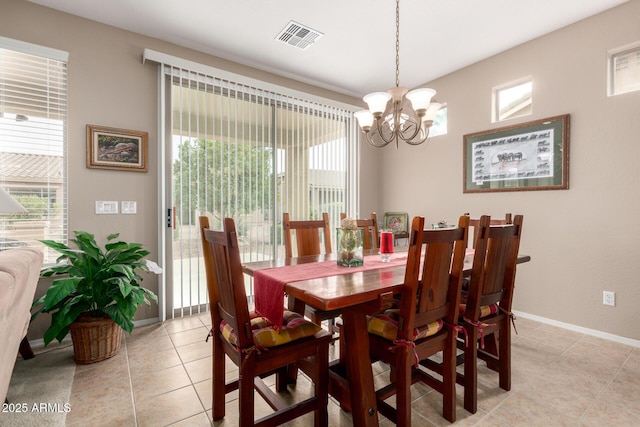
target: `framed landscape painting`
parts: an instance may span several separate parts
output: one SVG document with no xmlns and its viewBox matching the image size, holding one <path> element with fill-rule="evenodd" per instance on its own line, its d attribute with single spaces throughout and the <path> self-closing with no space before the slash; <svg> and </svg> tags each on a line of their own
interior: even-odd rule
<svg viewBox="0 0 640 427">
<path fill-rule="evenodd" d="M 91 168 L 147 172 L 147 161 L 148 149 L 147 147 L 148 133 L 144 132 L 91 125 L 87 125 L 87 167 Z"/>
</svg>

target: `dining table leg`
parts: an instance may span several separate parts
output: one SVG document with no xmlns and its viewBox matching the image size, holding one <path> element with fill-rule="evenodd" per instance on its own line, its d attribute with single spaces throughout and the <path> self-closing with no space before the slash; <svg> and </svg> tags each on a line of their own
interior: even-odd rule
<svg viewBox="0 0 640 427">
<path fill-rule="evenodd" d="M 344 308 L 342 313 L 344 340 L 348 345 L 346 353 L 346 362 L 347 378 L 349 383 L 351 402 L 351 408 L 354 426 L 358 427 L 362 426 L 373 427 L 378 427 L 378 417 L 371 361 L 369 353 L 369 341 L 366 316 L 365 312 L 355 307 Z"/>
</svg>

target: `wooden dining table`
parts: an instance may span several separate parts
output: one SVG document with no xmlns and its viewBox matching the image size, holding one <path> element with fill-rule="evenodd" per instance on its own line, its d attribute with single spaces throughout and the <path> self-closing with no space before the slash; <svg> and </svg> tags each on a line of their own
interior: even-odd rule
<svg viewBox="0 0 640 427">
<path fill-rule="evenodd" d="M 399 294 L 404 280 L 406 263 L 357 272 L 347 267 L 341 268 L 339 274 L 326 277 L 312 278 L 286 283 L 284 289 L 289 298 L 289 304 L 297 313 L 304 313 L 305 303 L 319 310 L 329 311 L 338 309 L 342 311 L 342 326 L 343 342 L 348 343 L 348 347 L 345 352 L 346 359 L 333 364 L 330 374 L 329 392 L 344 406 L 351 409 L 354 426 L 378 426 L 378 415 L 371 363 L 369 355 L 369 341 L 366 316 L 382 311 L 392 306 L 394 295 Z M 321 254 L 323 255 L 299 257 L 253 262 L 243 264 L 244 273 L 252 276 L 256 270 L 317 262 L 336 260 L 336 254 Z M 471 270 L 472 250 L 465 261 L 465 270 Z M 522 254 L 518 259 L 518 263 L 530 261 L 530 257 Z M 365 265 L 368 255 L 375 255 L 375 251 L 365 252 Z M 400 249 L 394 256 L 403 257 Z"/>
</svg>

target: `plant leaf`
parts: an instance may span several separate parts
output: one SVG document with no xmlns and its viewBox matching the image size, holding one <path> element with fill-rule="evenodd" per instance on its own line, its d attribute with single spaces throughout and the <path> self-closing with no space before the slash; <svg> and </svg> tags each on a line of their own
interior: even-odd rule
<svg viewBox="0 0 640 427">
<path fill-rule="evenodd" d="M 158 302 L 158 298 L 156 294 L 149 290 L 145 288 L 141 288 L 144 292 L 146 296 L 157 303 Z M 147 303 L 149 304 L 148 300 Z"/>
<path fill-rule="evenodd" d="M 46 346 L 55 338 L 60 334 L 61 330 L 69 325 L 75 319 L 68 319 L 67 315 L 70 309 L 70 306 L 66 305 L 61 307 L 59 311 L 52 313 L 51 320 L 51 325 L 44 334 L 43 339 L 45 346 Z"/>
<path fill-rule="evenodd" d="M 121 314 L 129 318 L 133 318 L 139 304 L 135 299 L 135 288 L 132 293 L 126 297 L 122 297 L 121 295 L 114 295 L 114 300 Z"/>
<path fill-rule="evenodd" d="M 44 310 L 49 311 L 56 307 L 56 305 L 70 295 L 76 288 L 79 282 L 83 280 L 83 277 L 71 277 L 67 278 L 62 278 L 54 280 L 47 292 L 44 299 Z"/>
<path fill-rule="evenodd" d="M 31 314 L 30 321 L 30 322 L 34 320 L 37 316 L 43 312 L 44 307 L 40 307 L 38 310 Z"/>
<path fill-rule="evenodd" d="M 115 264 L 117 265 L 112 265 L 110 269 L 115 272 L 121 273 L 129 279 L 131 279 L 135 278 L 135 274 L 132 267 L 128 265 L 120 264 Z"/>
<path fill-rule="evenodd" d="M 127 297 L 131 292 L 133 288 L 134 287 L 130 284 L 129 280 L 123 279 L 119 280 L 118 279 L 118 283 L 120 291 L 123 297 Z"/>
<path fill-rule="evenodd" d="M 67 326 L 63 328 L 62 328 L 58 334 L 55 338 L 58 342 L 62 342 L 62 340 L 66 337 L 69 332 L 70 328 L 71 327 Z"/>
<path fill-rule="evenodd" d="M 46 293 L 45 295 L 43 295 L 37 299 L 32 303 L 32 309 L 39 306 L 39 305 L 43 304 L 46 297 Z"/>
<path fill-rule="evenodd" d="M 61 264 L 46 268 L 42 270 L 40 276 L 43 277 L 49 277 L 55 275 L 68 273 L 69 270 L 73 268 L 73 265 L 67 264 Z"/>
<path fill-rule="evenodd" d="M 116 323 L 125 331 L 129 333 L 133 330 L 134 325 L 131 316 L 124 315 L 121 311 L 118 306 L 114 304 L 108 306 L 104 308 L 105 313 L 109 315 L 114 321 Z"/>
<path fill-rule="evenodd" d="M 69 325 L 77 320 L 78 316 L 82 313 L 89 310 L 90 304 L 86 297 L 80 296 L 76 296 L 68 301 L 68 302 L 57 311 L 52 313 L 50 326 L 45 333 L 43 338 L 45 346 L 49 344 L 53 339 L 57 339 L 60 342 L 65 338 L 69 331 Z"/>
</svg>

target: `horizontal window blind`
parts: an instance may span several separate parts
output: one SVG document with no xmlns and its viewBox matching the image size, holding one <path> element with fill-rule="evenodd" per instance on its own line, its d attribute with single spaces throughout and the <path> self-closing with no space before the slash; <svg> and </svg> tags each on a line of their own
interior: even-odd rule
<svg viewBox="0 0 640 427">
<path fill-rule="evenodd" d="M 45 253 L 45 262 L 55 262 L 56 253 L 50 253 L 37 240 L 48 239 L 67 241 L 66 167 L 65 155 L 66 145 L 67 107 L 67 59 L 63 52 L 0 37 L 0 186 L 26 209 L 27 213 L 6 213 L 0 208 L 0 250 L 27 245 L 40 247 Z"/>
</svg>

